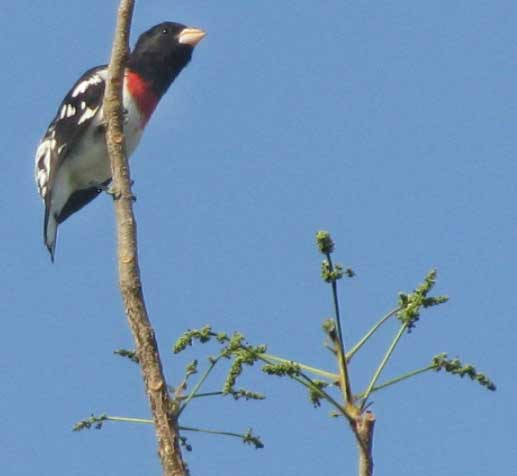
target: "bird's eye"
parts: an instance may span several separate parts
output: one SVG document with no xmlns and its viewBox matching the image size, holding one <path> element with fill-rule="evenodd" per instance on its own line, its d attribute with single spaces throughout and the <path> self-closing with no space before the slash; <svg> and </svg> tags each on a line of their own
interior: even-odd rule
<svg viewBox="0 0 517 476">
<path fill-rule="evenodd" d="M 169 31 L 167 28 L 163 28 L 165 29 L 162 29 L 162 34 L 166 35 L 167 33 L 168 35 Z"/>
</svg>

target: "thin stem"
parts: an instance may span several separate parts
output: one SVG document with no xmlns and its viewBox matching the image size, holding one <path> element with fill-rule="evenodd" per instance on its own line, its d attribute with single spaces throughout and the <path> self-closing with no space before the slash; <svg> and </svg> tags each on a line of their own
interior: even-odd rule
<svg viewBox="0 0 517 476">
<path fill-rule="evenodd" d="M 308 365 L 291 360 L 279 357 L 274 355 L 268 354 L 262 354 L 264 357 L 275 361 L 289 363 L 293 362 L 297 365 L 302 369 L 309 372 L 319 376 L 324 377 L 328 379 L 333 381 L 337 381 L 339 377 L 337 374 L 319 369 Z"/>
<path fill-rule="evenodd" d="M 154 421 L 150 419 L 146 419 L 127 417 L 108 416 L 107 415 L 106 420 L 110 421 L 119 422 L 135 423 L 142 424 L 152 424 L 155 422 Z"/>
<path fill-rule="evenodd" d="M 210 365 L 204 373 L 200 379 L 189 394 L 181 406 L 177 413 L 177 418 L 178 418 L 195 395 L 204 383 L 217 363 L 221 357 L 217 357 L 217 358 L 211 361 Z"/>
<path fill-rule="evenodd" d="M 346 417 L 350 419 L 342 405 L 341 405 L 325 391 L 315 385 L 311 378 L 302 372 L 300 372 L 299 376 L 289 376 L 294 380 L 309 389 L 317 391 L 319 394 L 333 406 L 334 406 L 339 413 Z M 268 354 L 262 354 L 257 357 L 267 364 L 273 363 L 264 356 Z M 290 361 L 287 360 L 287 362 L 292 362 Z"/>
<path fill-rule="evenodd" d="M 334 279 L 331 284 L 332 285 L 333 301 L 335 310 L 337 326 L 338 335 L 339 343 L 344 353 L 343 333 L 342 333 L 340 313 L 338 296 L 337 291 L 337 283 Z M 327 253 L 326 255 L 329 265 L 330 272 L 332 272 L 334 269 L 330 253 Z"/>
<path fill-rule="evenodd" d="M 379 385 L 373 387 L 370 393 L 371 394 L 379 390 L 383 389 L 400 382 L 418 375 L 429 371 L 435 368 L 434 364 L 429 366 L 412 371 L 405 374 L 389 380 Z M 361 394 L 356 397 L 359 398 L 363 398 L 363 394 Z"/>
<path fill-rule="evenodd" d="M 222 431 L 214 430 L 201 429 L 192 427 L 181 426 L 177 427 L 182 431 L 202 432 L 204 433 L 221 435 L 238 437 L 238 438 L 242 439 L 243 435 L 238 433 Z M 149 419 L 122 417 L 108 416 L 106 419 L 110 421 L 122 422 L 144 424 L 154 424 L 153 420 Z"/>
<path fill-rule="evenodd" d="M 333 299 L 336 317 L 338 339 L 337 346 L 337 356 L 340 373 L 340 384 L 343 394 L 345 403 L 352 403 L 353 398 L 346 360 L 346 352 L 344 344 L 341 322 L 338 294 L 337 293 L 337 284 L 335 279 L 331 282 L 332 288 Z M 331 273 L 334 269 L 330 253 L 326 254 L 329 265 L 329 269 Z"/>
<path fill-rule="evenodd" d="M 223 395 L 223 392 L 221 391 L 216 391 L 212 392 L 208 392 L 195 394 L 192 398 L 201 398 L 215 396 L 219 396 Z"/>
<path fill-rule="evenodd" d="M 332 397 L 324 390 L 315 385 L 313 381 L 306 375 L 300 372 L 301 379 L 298 377 L 291 377 L 295 380 L 308 388 L 316 391 L 326 400 L 333 406 L 335 407 L 338 412 L 350 420 L 350 416 L 346 412 L 342 405 L 341 405 Z"/>
<path fill-rule="evenodd" d="M 223 431 L 213 430 L 203 429 L 191 427 L 179 426 L 180 430 L 184 431 L 199 432 L 210 434 L 211 434 L 236 437 L 242 440 L 243 436 L 244 435 L 238 433 Z"/>
<path fill-rule="evenodd" d="M 361 348 L 372 336 L 383 324 L 400 310 L 400 307 L 397 307 L 389 312 L 380 319 L 353 347 L 346 355 L 347 362 L 349 362 L 356 352 L 360 350 Z"/>
<path fill-rule="evenodd" d="M 392 342 L 378 367 L 373 376 L 364 394 L 363 400 L 361 406 L 361 410 L 363 410 L 366 404 L 367 400 L 371 393 L 375 385 L 387 363 L 400 339 L 407 328 L 407 324 L 403 324 L 400 328 Z"/>
</svg>

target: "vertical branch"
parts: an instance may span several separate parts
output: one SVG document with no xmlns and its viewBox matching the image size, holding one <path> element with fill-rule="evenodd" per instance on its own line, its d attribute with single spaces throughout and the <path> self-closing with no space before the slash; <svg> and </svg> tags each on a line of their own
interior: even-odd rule
<svg viewBox="0 0 517 476">
<path fill-rule="evenodd" d="M 340 373 L 340 385 L 344 396 L 345 404 L 352 404 L 353 398 L 347 362 L 341 323 L 341 319 L 337 289 L 337 284 L 335 278 L 331 283 L 332 287 L 333 299 L 335 309 L 337 328 L 337 333 L 336 354 L 338 361 L 338 366 Z M 331 258 L 330 251 L 326 255 L 329 266 L 330 273 L 334 273 L 334 267 Z"/>
<path fill-rule="evenodd" d="M 373 476 L 373 457 L 372 453 L 373 443 L 373 433 L 375 421 L 375 416 L 370 412 L 364 411 L 364 406 L 358 407 L 355 402 L 356 398 L 352 393 L 346 353 L 343 336 L 337 289 L 337 280 L 343 277 L 343 269 L 341 265 L 334 266 L 331 257 L 334 250 L 334 243 L 328 231 L 319 231 L 316 235 L 316 241 L 320 252 L 326 256 L 326 260 L 323 261 L 321 270 L 324 281 L 331 284 L 336 317 L 335 322 L 330 319 L 325 321 L 324 328 L 335 346 L 336 356 L 340 373 L 339 383 L 344 399 L 344 405 L 341 409 L 343 414 L 347 419 L 356 438 L 359 450 L 359 476 Z M 350 356 L 358 350 L 366 341 L 392 314 L 391 312 L 377 324 L 354 348 Z M 353 272 L 348 272 L 349 276 L 353 276 Z M 369 391 L 373 390 L 373 384 Z"/>
<path fill-rule="evenodd" d="M 357 417 L 354 429 L 354 432 L 358 443 L 359 457 L 359 470 L 358 472 L 359 476 L 373 476 L 373 457 L 372 453 L 373 443 L 373 434 L 375 422 L 375 416 L 369 412 L 365 412 Z"/>
<path fill-rule="evenodd" d="M 144 300 L 139 268 L 137 250 L 136 224 L 133 211 L 133 197 L 131 193 L 130 173 L 126 154 L 122 123 L 122 90 L 125 62 L 129 53 L 128 42 L 131 22 L 134 6 L 134 0 L 121 0 L 118 12 L 116 29 L 109 69 L 103 108 L 107 125 L 106 140 L 112 170 L 118 249 L 119 286 L 130 327 L 134 337 L 146 391 L 150 402 L 158 443 L 158 451 L 165 476 L 184 476 L 186 472 L 179 445 L 178 428 L 164 376 L 155 336 L 149 320 Z"/>
</svg>

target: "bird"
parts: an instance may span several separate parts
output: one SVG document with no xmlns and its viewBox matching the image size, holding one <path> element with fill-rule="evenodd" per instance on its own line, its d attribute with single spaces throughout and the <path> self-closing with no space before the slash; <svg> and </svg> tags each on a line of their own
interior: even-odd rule
<svg viewBox="0 0 517 476">
<path fill-rule="evenodd" d="M 38 146 L 35 155 L 35 177 L 37 188 L 45 207 L 43 229 L 43 240 L 54 263 L 58 227 L 66 219 L 89 203 L 108 187 L 111 180 L 111 168 L 105 140 L 105 124 L 102 107 L 107 77 L 107 64 L 88 69 L 76 82 L 64 98 Z M 207 35 L 204 30 L 173 22 L 164 22 L 154 26 L 140 35 L 126 62 L 122 94 L 123 100 L 123 126 L 126 143 L 126 152 L 129 157 L 133 153 L 152 114 L 161 98 L 183 69 L 190 62 L 194 48 Z"/>
</svg>

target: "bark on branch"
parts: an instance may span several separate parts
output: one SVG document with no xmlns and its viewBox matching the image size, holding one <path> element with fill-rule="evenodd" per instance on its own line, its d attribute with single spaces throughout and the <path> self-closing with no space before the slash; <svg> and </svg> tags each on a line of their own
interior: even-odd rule
<svg viewBox="0 0 517 476">
<path fill-rule="evenodd" d="M 373 441 L 373 436 L 375 421 L 375 416 L 370 412 L 365 412 L 357 417 L 356 419 L 354 431 L 358 444 L 359 458 L 359 476 L 373 476 L 373 457 L 372 453 Z"/>
<path fill-rule="evenodd" d="M 158 451 L 165 476 L 183 476 L 187 473 L 180 450 L 177 424 L 164 376 L 155 336 L 149 320 L 144 300 L 138 261 L 136 225 L 133 209 L 133 197 L 131 191 L 130 172 L 126 155 L 122 123 L 122 88 L 125 62 L 129 53 L 128 41 L 135 0 L 121 0 L 119 7 L 115 35 L 109 67 L 103 108 L 105 120 L 107 124 L 106 141 L 111 163 L 116 221 L 118 254 L 119 285 L 127 317 L 134 337 L 146 391 L 149 399 L 154 421 L 158 443 Z"/>
</svg>

